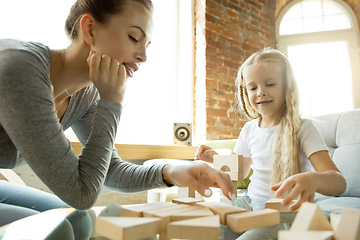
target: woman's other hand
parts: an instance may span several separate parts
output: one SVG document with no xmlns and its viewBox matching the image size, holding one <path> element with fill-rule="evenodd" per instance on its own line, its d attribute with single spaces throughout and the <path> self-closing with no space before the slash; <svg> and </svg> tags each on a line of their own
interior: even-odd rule
<svg viewBox="0 0 360 240">
<path fill-rule="evenodd" d="M 174 165 L 170 164 L 165 166 L 163 169 L 163 177 L 164 181 L 168 184 L 173 184 L 180 187 L 189 187 L 196 190 L 198 192 L 203 196 L 210 197 L 212 193 L 209 187 L 217 187 L 221 188 L 224 195 L 228 197 L 228 199 L 233 200 L 235 199 L 235 193 L 236 189 L 234 189 L 231 181 L 229 175 L 224 172 L 211 168 L 207 163 L 192 163 L 181 165 Z"/>
<path fill-rule="evenodd" d="M 200 145 L 196 153 L 195 152 L 195 156 L 194 160 L 201 160 L 209 163 L 213 163 L 213 156 L 218 154 L 217 152 L 210 147 L 209 147 L 205 145 Z"/>
<path fill-rule="evenodd" d="M 91 51 L 89 56 L 87 60 L 89 67 L 89 74 L 90 78 L 98 90 L 102 99 L 108 99 L 120 103 L 122 102 L 124 97 L 126 86 L 126 71 L 124 65 L 120 64 L 118 60 L 114 59 L 107 55 L 100 55 L 93 51 Z"/>
</svg>

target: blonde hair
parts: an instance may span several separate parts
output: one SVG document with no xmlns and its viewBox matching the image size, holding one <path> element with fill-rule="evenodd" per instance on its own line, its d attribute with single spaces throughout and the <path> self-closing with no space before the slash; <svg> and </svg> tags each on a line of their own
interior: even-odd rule
<svg viewBox="0 0 360 240">
<path fill-rule="evenodd" d="M 279 51 L 271 48 L 266 48 L 251 55 L 242 65 L 239 70 L 236 82 L 239 110 L 248 120 L 262 117 L 250 104 L 243 75 L 243 70 L 247 67 L 255 64 L 268 62 L 277 64 L 281 67 L 283 74 L 285 102 L 280 116 L 279 123 L 273 137 L 272 150 L 271 154 L 273 163 L 272 162 L 273 169 L 270 184 L 276 184 L 293 175 L 301 172 L 299 157 L 299 150 L 298 135 L 301 125 L 299 106 L 299 96 L 298 89 L 292 69 L 291 65 L 286 56 Z"/>
</svg>

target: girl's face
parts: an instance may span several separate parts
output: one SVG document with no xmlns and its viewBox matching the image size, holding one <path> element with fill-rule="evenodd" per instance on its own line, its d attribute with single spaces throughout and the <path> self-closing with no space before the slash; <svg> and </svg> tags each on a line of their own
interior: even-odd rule
<svg viewBox="0 0 360 240">
<path fill-rule="evenodd" d="M 124 10 L 120 15 L 116 15 L 111 17 L 108 23 L 98 25 L 93 31 L 93 37 L 94 39 L 92 49 L 99 54 L 104 54 L 108 55 L 112 58 L 117 60 L 126 67 L 128 77 L 132 77 L 134 72 L 137 71 L 141 63 L 147 61 L 146 50 L 150 43 L 153 29 L 152 16 L 149 10 L 143 5 L 135 1 L 128 1 Z"/>
<path fill-rule="evenodd" d="M 282 75 L 282 70 L 279 64 L 267 62 L 259 63 L 248 66 L 243 69 L 243 76 L 245 83 L 246 88 L 251 106 L 259 113 L 261 114 L 263 119 L 271 119 L 276 120 L 280 115 L 285 102 L 284 85 L 284 81 Z"/>
</svg>

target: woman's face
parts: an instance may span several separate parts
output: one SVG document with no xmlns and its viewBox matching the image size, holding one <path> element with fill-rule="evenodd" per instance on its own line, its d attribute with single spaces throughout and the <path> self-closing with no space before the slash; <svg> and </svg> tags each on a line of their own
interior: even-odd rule
<svg viewBox="0 0 360 240">
<path fill-rule="evenodd" d="M 135 71 L 137 71 L 141 63 L 147 61 L 146 50 L 151 41 L 153 27 L 152 16 L 149 10 L 143 5 L 135 1 L 128 1 L 124 10 L 121 14 L 112 16 L 107 24 L 97 24 L 98 27 L 93 30 L 93 50 L 99 54 L 104 54 L 108 55 L 112 58 L 117 60 L 126 67 L 128 77 L 132 77 Z"/>
</svg>

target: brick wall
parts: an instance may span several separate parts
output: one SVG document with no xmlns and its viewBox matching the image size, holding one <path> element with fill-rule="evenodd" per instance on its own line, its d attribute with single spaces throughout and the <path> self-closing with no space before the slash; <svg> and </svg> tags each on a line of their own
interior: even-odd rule
<svg viewBox="0 0 360 240">
<path fill-rule="evenodd" d="M 238 69 L 242 62 L 254 52 L 267 46 L 274 46 L 274 21 L 275 0 L 195 0 L 195 11 L 196 15 L 195 20 L 195 39 L 195 101 L 194 132 L 195 142 L 200 143 L 209 140 L 230 139 L 237 138 L 244 122 L 239 115 L 235 113 L 236 107 L 235 80 Z"/>
</svg>

